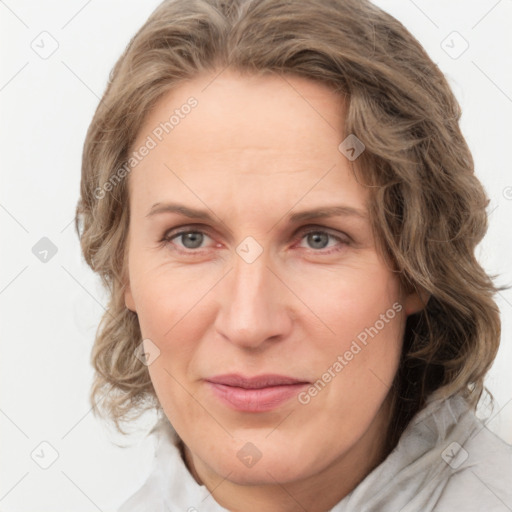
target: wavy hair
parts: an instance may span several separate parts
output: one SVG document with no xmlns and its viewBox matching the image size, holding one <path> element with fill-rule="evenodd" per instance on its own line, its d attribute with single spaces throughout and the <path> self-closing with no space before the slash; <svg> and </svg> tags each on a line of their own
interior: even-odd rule
<svg viewBox="0 0 512 512">
<path fill-rule="evenodd" d="M 352 164 L 360 182 L 370 188 L 370 217 L 378 245 L 396 270 L 404 286 L 421 290 L 429 297 L 422 312 L 408 316 L 400 365 L 393 387 L 394 406 L 387 441 L 391 449 L 414 414 L 420 410 L 434 390 L 447 396 L 461 392 L 475 409 L 484 389 L 484 378 L 497 353 L 500 336 L 499 311 L 493 297 L 498 289 L 475 259 L 475 248 L 487 231 L 487 195 L 474 173 L 473 159 L 459 126 L 461 110 L 444 76 L 416 39 L 395 18 L 365 0 L 165 0 L 131 40 L 114 67 L 110 79 L 88 131 L 84 145 L 80 195 L 74 221 L 86 262 L 100 277 L 110 293 L 108 307 L 97 330 L 91 357 L 95 375 L 90 397 L 95 414 L 114 421 L 117 428 L 149 408 L 160 409 L 147 368 L 133 354 L 142 340 L 137 315 L 125 307 L 124 294 L 127 277 L 125 244 L 129 226 L 128 177 L 122 171 L 140 127 L 155 102 L 174 87 L 205 72 L 218 73 L 227 68 L 248 74 L 276 73 L 300 76 L 331 86 L 346 99 L 345 133 L 355 135 L 365 144 L 365 152 Z"/>
</svg>

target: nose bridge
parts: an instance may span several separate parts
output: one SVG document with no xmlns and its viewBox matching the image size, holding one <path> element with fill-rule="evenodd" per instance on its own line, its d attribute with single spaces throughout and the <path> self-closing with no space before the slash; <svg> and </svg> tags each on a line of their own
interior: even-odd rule
<svg viewBox="0 0 512 512">
<path fill-rule="evenodd" d="M 256 347 L 272 337 L 283 335 L 289 326 L 282 295 L 282 290 L 278 289 L 279 285 L 278 281 L 268 267 L 269 263 L 267 255 L 263 253 L 253 261 L 247 260 L 235 253 L 233 267 L 224 285 L 225 294 L 223 298 L 222 307 L 217 319 L 217 330 L 233 343 L 243 346 Z"/>
<path fill-rule="evenodd" d="M 267 266 L 266 258 L 260 257 L 253 262 L 249 263 L 241 258 L 237 257 L 235 261 L 232 276 L 232 306 L 236 308 L 238 312 L 251 315 L 264 313 L 265 300 L 269 294 L 269 287 L 272 288 L 272 284 L 269 282 L 272 275 Z"/>
</svg>

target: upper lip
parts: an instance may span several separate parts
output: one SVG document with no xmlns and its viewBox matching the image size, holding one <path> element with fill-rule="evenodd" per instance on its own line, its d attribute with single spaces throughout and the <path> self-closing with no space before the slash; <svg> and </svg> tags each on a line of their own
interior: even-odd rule
<svg viewBox="0 0 512 512">
<path fill-rule="evenodd" d="M 306 381 L 286 376 L 275 374 L 267 374 L 249 377 L 238 374 L 226 374 L 207 378 L 206 380 L 213 383 L 248 389 L 257 389 L 275 386 L 285 385 L 302 384 L 309 383 Z"/>
</svg>

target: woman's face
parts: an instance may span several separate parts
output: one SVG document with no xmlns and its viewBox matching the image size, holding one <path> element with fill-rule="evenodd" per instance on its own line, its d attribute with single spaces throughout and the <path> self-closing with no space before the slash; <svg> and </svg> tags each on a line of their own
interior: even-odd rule
<svg viewBox="0 0 512 512">
<path fill-rule="evenodd" d="M 334 472 L 363 475 L 379 456 L 385 433 L 389 389 L 397 370 L 406 316 L 420 308 L 419 298 L 402 290 L 397 276 L 378 253 L 368 217 L 366 188 L 357 182 L 351 169 L 352 151 L 343 154 L 338 147 L 349 134 L 343 132 L 344 106 L 341 98 L 325 86 L 299 77 L 246 77 L 227 71 L 185 82 L 162 98 L 148 116 L 132 149 L 138 151 L 137 163 L 129 175 L 130 219 L 126 305 L 138 314 L 154 388 L 167 417 L 187 446 L 197 472 L 206 479 L 254 484 L 297 481 Z"/>
</svg>

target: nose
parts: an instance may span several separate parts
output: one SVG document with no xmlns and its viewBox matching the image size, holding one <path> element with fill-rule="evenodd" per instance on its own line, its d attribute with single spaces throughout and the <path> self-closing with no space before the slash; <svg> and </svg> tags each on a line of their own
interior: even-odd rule
<svg viewBox="0 0 512 512">
<path fill-rule="evenodd" d="M 243 348 L 252 349 L 258 349 L 285 338 L 292 328 L 291 301 L 291 294 L 276 275 L 276 271 L 269 268 L 269 262 L 264 252 L 260 257 L 251 263 L 246 262 L 235 253 L 234 257 L 233 268 L 222 282 L 220 293 L 220 305 L 215 324 L 217 332 L 230 342 Z"/>
</svg>

